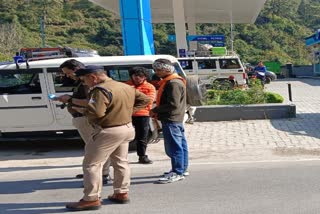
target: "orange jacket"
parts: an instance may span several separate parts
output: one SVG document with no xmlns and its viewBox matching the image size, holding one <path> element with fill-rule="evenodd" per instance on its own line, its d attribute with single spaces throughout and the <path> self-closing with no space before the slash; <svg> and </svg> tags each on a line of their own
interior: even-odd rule
<svg viewBox="0 0 320 214">
<path fill-rule="evenodd" d="M 132 81 L 131 80 L 127 82 L 127 84 L 132 86 L 149 97 L 151 98 L 151 100 L 149 104 L 147 105 L 145 109 L 142 109 L 138 111 L 134 112 L 132 116 L 149 116 L 149 113 L 152 107 L 152 105 L 154 101 L 156 93 L 156 90 L 154 86 L 146 81 L 145 81 L 140 85 L 138 86 L 134 85 Z"/>
</svg>

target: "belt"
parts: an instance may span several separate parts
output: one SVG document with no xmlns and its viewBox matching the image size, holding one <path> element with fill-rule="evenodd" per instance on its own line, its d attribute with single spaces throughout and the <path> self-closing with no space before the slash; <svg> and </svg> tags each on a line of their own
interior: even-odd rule
<svg viewBox="0 0 320 214">
<path fill-rule="evenodd" d="M 76 112 L 77 113 L 73 113 L 72 116 L 74 118 L 81 117 L 85 116 L 83 114 Z"/>
<path fill-rule="evenodd" d="M 132 122 L 124 124 L 119 125 L 105 126 L 101 126 L 103 129 L 108 128 L 112 128 L 116 127 L 123 126 L 130 124 Z"/>
</svg>

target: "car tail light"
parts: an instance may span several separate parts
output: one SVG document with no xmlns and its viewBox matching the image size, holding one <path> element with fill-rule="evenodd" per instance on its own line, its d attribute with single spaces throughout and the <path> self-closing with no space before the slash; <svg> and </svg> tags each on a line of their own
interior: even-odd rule
<svg viewBox="0 0 320 214">
<path fill-rule="evenodd" d="M 247 74 L 245 73 L 243 73 L 243 79 L 247 79 Z"/>
</svg>

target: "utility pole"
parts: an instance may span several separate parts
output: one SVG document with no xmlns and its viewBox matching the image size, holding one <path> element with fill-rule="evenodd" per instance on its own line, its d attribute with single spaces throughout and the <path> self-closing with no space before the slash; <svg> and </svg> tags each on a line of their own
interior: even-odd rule
<svg viewBox="0 0 320 214">
<path fill-rule="evenodd" d="M 46 37 L 45 32 L 45 23 L 46 19 L 47 9 L 46 5 L 47 1 L 43 1 L 42 4 L 43 2 L 42 7 L 43 5 L 42 10 L 42 15 L 40 17 L 40 31 L 41 41 L 42 41 L 41 45 L 43 48 L 46 47 L 45 41 Z"/>
<path fill-rule="evenodd" d="M 40 17 L 40 30 L 42 44 L 41 42 L 42 45 L 40 46 L 44 47 L 46 46 L 45 43 L 45 17 L 44 15 Z"/>
<path fill-rule="evenodd" d="M 230 6 L 229 4 L 230 12 L 230 35 L 231 49 L 233 55 L 234 49 L 234 41 L 233 26 L 233 8 L 232 1 L 229 2 Z"/>
</svg>

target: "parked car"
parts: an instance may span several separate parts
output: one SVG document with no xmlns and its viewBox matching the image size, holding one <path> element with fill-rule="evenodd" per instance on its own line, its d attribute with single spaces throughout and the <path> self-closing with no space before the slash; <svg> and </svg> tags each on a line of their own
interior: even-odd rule
<svg viewBox="0 0 320 214">
<path fill-rule="evenodd" d="M 186 73 L 187 76 L 198 76 L 201 81 L 206 84 L 210 87 L 215 82 L 223 84 L 224 82 L 229 83 L 231 78 L 237 86 L 243 86 L 247 84 L 247 75 L 240 59 L 237 55 L 231 55 L 229 56 L 217 56 L 195 57 L 190 57 L 178 58 L 179 62 Z"/>
<path fill-rule="evenodd" d="M 53 94 L 57 96 L 64 94 L 71 94 L 74 87 L 76 86 L 74 82 L 64 76 L 59 67 L 62 63 L 71 58 L 57 58 L 52 59 L 2 65 L 0 67 L 0 141 L 12 138 L 16 139 L 20 137 L 23 139 L 26 137 L 41 138 L 56 138 L 60 137 L 67 138 L 79 138 L 78 134 L 71 122 L 71 116 L 61 104 L 49 99 L 48 95 Z M 168 55 L 143 55 L 139 56 L 120 56 L 98 57 L 80 57 L 75 59 L 87 65 L 99 65 L 104 67 L 110 77 L 118 81 L 125 82 L 130 79 L 128 69 L 134 66 L 145 66 L 149 71 L 150 77 L 150 81 L 155 74 L 152 68 L 152 64 L 156 59 L 165 58 L 173 62 L 176 72 L 181 76 L 187 80 L 187 85 L 188 103 L 193 106 L 201 105 L 204 98 L 204 91 L 203 86 L 199 84 L 199 79 L 196 77 L 186 77 L 186 75 L 175 57 Z"/>
</svg>

